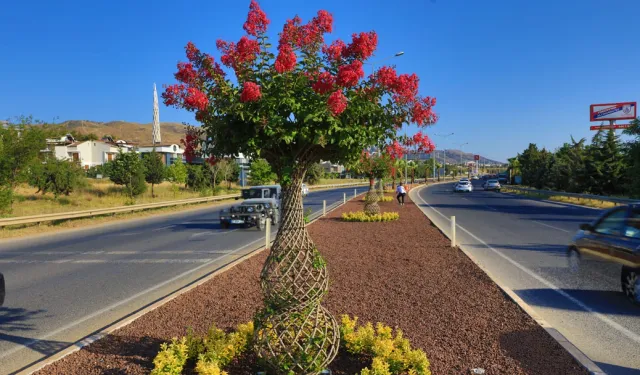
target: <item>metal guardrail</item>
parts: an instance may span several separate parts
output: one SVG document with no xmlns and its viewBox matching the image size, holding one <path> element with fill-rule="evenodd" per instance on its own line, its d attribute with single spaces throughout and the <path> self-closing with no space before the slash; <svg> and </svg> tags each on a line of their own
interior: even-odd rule
<svg viewBox="0 0 640 375">
<path fill-rule="evenodd" d="M 0 219 L 0 228 L 15 225 L 32 224 L 44 222 L 74 219 L 104 215 L 128 212 L 190 204 L 202 203 L 220 201 L 240 197 L 240 194 L 230 194 L 226 195 L 198 198 L 194 198 L 161 202 L 106 208 L 67 212 L 40 215 L 5 218 Z M 368 185 L 368 182 L 359 182 L 357 183 L 333 184 L 309 186 L 310 190 L 327 189 L 354 186 L 359 186 Z"/>
<path fill-rule="evenodd" d="M 519 187 L 511 185 L 503 185 L 502 187 L 505 189 L 509 189 L 522 192 L 540 194 L 552 196 L 560 196 L 584 199 L 594 200 L 604 202 L 611 202 L 617 204 L 629 204 L 640 203 L 640 201 L 632 199 L 615 197 L 596 195 L 573 193 L 544 190 L 532 189 Z"/>
</svg>

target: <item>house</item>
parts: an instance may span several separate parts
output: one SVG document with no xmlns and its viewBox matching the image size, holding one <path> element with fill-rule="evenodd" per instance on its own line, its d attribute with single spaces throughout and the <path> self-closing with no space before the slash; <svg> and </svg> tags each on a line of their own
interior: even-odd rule
<svg viewBox="0 0 640 375">
<path fill-rule="evenodd" d="M 321 161 L 320 164 L 323 168 L 326 173 L 343 173 L 345 169 L 344 166 L 338 164 L 334 164 L 329 161 Z"/>
<path fill-rule="evenodd" d="M 167 166 L 172 165 L 178 158 L 185 163 L 184 156 L 184 149 L 180 145 L 174 144 L 158 144 L 154 145 L 149 145 L 139 146 L 136 151 L 140 153 L 142 158 L 146 154 L 151 153 L 155 146 L 155 152 L 162 156 L 163 163 Z"/>
<path fill-rule="evenodd" d="M 64 160 L 72 160 L 78 162 L 82 168 L 86 170 L 92 167 L 104 164 L 115 159 L 119 152 L 130 152 L 130 147 L 124 146 L 99 140 L 87 140 L 89 141 L 76 142 L 59 145 L 52 145 L 54 154 L 57 159 Z"/>
</svg>

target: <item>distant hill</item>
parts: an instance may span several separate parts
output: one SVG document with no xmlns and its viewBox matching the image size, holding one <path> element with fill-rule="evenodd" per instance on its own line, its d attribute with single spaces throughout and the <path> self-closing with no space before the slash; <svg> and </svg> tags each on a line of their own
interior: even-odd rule
<svg viewBox="0 0 640 375">
<path fill-rule="evenodd" d="M 132 122 L 121 121 L 99 122 L 87 120 L 68 120 L 57 125 L 67 128 L 69 132 L 73 131 L 79 134 L 87 135 L 92 133 L 101 138 L 106 135 L 110 135 L 115 139 L 120 139 L 143 144 L 147 144 L 152 142 L 152 123 L 143 124 Z M 180 139 L 184 138 L 185 131 L 185 127 L 182 123 L 168 122 L 160 122 L 162 144 L 166 143 L 179 144 Z"/>
<path fill-rule="evenodd" d="M 446 151 L 446 159 L 448 164 L 454 163 L 459 165 L 462 157 L 462 164 L 470 161 L 474 161 L 474 153 L 466 153 L 460 150 L 448 149 Z M 490 159 L 480 155 L 480 163 L 493 165 L 500 164 L 505 164 L 507 163 Z M 436 158 L 437 162 L 442 163 L 444 160 L 444 156 L 442 150 L 436 150 Z"/>
</svg>

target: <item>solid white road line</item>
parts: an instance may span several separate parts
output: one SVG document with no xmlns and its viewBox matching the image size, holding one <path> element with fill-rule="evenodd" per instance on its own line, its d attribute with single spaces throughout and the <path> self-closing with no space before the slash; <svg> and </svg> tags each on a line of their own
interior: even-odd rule
<svg viewBox="0 0 640 375">
<path fill-rule="evenodd" d="M 169 229 L 174 227 L 177 225 L 169 225 L 165 226 L 162 226 L 164 227 L 154 229 L 152 230 L 153 232 L 158 231 Z"/>
<path fill-rule="evenodd" d="M 107 312 L 154 291 L 162 287 L 191 274 L 201 269 L 210 265 L 214 262 L 254 244 L 264 240 L 264 237 L 262 237 L 234 250 L 230 253 L 221 257 L 217 258 L 186 271 L 167 280 L 124 299 L 76 320 L 71 323 L 50 332 L 36 339 L 34 339 L 24 344 L 17 344 L 17 346 L 0 354 L 0 359 L 6 357 L 26 348 L 30 347 L 39 342 L 48 339 L 83 323 Z"/>
<path fill-rule="evenodd" d="M 43 251 L 39 252 L 19 251 L 0 252 L 0 255 L 16 255 L 29 256 L 52 255 L 124 255 L 145 254 L 149 255 L 166 254 L 224 254 L 234 251 L 232 250 L 181 250 L 159 251 L 152 251 L 154 250 L 144 251 L 115 250 L 113 251 L 93 251 L 83 252 L 61 251 Z"/>
<path fill-rule="evenodd" d="M 455 226 L 461 229 L 461 230 L 493 252 L 518 268 L 530 276 L 568 300 L 585 310 L 604 323 L 608 325 L 636 343 L 640 344 L 640 336 L 609 318 L 599 313 L 583 302 L 567 293 L 552 283 L 506 255 L 492 247 L 475 235 L 458 224 Z M 417 196 L 426 206 L 441 216 L 446 220 L 450 221 L 451 220 L 424 200 L 418 192 Z"/>
<path fill-rule="evenodd" d="M 556 230 L 563 231 L 563 232 L 570 233 L 570 231 L 560 228 L 547 224 L 535 220 L 531 220 L 534 222 L 540 225 L 548 227 Z"/>
<path fill-rule="evenodd" d="M 0 259 L 0 264 L 37 264 L 60 263 L 83 264 L 143 264 L 147 263 L 152 264 L 164 264 L 187 263 L 205 263 L 211 261 L 211 258 L 205 258 L 203 259 L 74 259 L 52 260 L 14 259 Z"/>
</svg>

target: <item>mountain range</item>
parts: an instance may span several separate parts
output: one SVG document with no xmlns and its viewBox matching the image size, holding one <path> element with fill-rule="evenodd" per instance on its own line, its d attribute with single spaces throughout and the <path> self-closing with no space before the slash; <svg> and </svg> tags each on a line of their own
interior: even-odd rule
<svg viewBox="0 0 640 375">
<path fill-rule="evenodd" d="M 447 164 L 455 164 L 466 163 L 474 160 L 474 153 L 467 153 L 460 150 L 452 149 L 447 149 L 443 154 L 443 150 L 436 150 L 434 154 L 438 163 L 443 163 L 446 155 L 446 160 Z M 497 161 L 480 155 L 480 163 L 488 165 L 499 165 L 506 164 L 506 162 Z"/>
<path fill-rule="evenodd" d="M 70 132 L 72 131 L 79 135 L 95 134 L 99 139 L 108 134 L 115 139 L 121 139 L 141 144 L 148 144 L 152 142 L 152 124 L 148 123 L 144 124 L 132 122 L 121 121 L 99 122 L 87 120 L 69 120 L 56 125 L 64 126 Z M 182 123 L 168 122 L 160 122 L 161 134 L 161 139 L 163 144 L 179 144 L 185 133 L 185 127 Z"/>
</svg>

